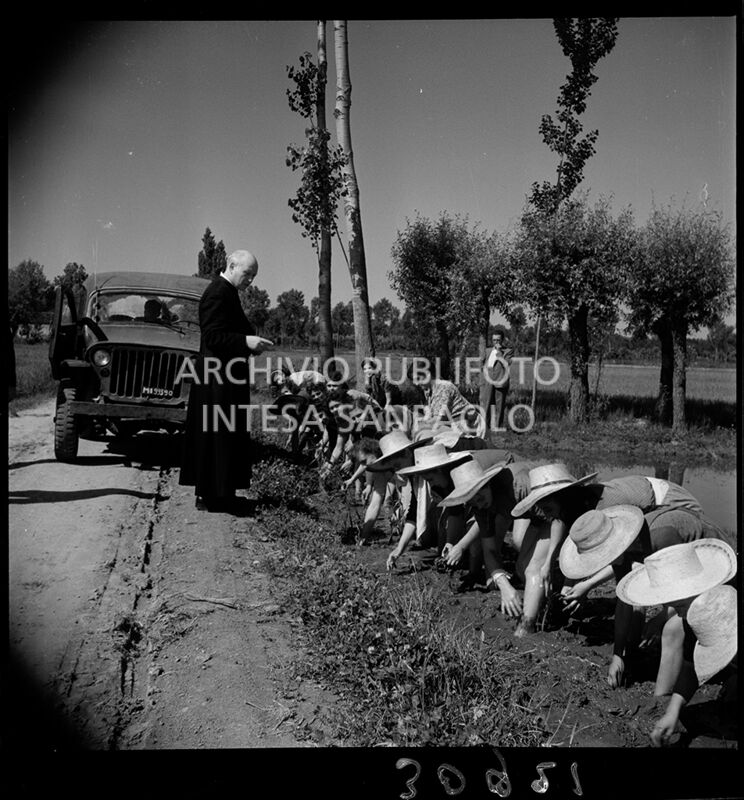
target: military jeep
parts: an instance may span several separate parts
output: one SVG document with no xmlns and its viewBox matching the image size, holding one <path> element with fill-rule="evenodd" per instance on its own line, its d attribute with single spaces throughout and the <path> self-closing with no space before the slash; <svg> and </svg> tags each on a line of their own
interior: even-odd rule
<svg viewBox="0 0 744 800">
<path fill-rule="evenodd" d="M 108 272 L 90 276 L 75 293 L 64 287 L 57 287 L 49 353 L 53 378 L 59 382 L 54 423 L 54 452 L 58 461 L 73 462 L 77 456 L 80 438 L 96 438 L 109 432 L 117 436 L 128 436 L 146 429 L 179 430 L 185 421 L 190 382 L 178 378 L 185 358 L 198 353 L 200 342 L 198 305 L 209 280 L 181 275 L 140 272 Z"/>
</svg>

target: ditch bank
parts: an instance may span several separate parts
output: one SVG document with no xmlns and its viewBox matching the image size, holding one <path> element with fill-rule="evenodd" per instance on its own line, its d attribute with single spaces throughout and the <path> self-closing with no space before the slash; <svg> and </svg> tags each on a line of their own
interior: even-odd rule
<svg viewBox="0 0 744 800">
<path fill-rule="evenodd" d="M 281 559 L 270 558 L 266 566 L 287 598 L 289 614 L 301 616 L 306 647 L 296 660 L 297 673 L 333 692 L 339 705 L 319 718 L 319 731 L 311 732 L 313 742 L 359 746 L 468 745 L 596 747 L 647 747 L 652 726 L 667 704 L 653 698 L 653 682 L 659 654 L 657 641 L 646 646 L 628 685 L 615 691 L 605 682 L 613 638 L 614 586 L 602 586 L 575 617 L 567 618 L 551 603 L 536 634 L 519 640 L 513 636 L 515 624 L 500 614 L 497 594 L 482 587 L 458 594 L 460 573 L 439 570 L 434 551 L 411 548 L 391 574 L 384 567 L 392 545 L 386 519 L 382 519 L 369 546 L 351 544 L 347 531 L 360 521 L 363 509 L 352 504 L 333 479 L 313 491 L 312 469 L 305 476 L 289 467 L 281 471 L 287 481 L 273 490 L 290 502 L 263 512 L 264 531 L 281 546 Z M 717 700 L 721 686 L 703 685 L 684 714 L 675 743 L 677 747 L 736 748 L 738 735 L 727 707 Z M 516 558 L 507 541 L 506 563 Z"/>
</svg>

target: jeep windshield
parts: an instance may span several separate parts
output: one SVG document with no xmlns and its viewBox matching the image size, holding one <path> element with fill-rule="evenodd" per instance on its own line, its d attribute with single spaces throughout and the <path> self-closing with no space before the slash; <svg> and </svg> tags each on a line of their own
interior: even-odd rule
<svg viewBox="0 0 744 800">
<path fill-rule="evenodd" d="M 117 323 L 148 324 L 164 326 L 180 329 L 184 326 L 199 328 L 198 300 L 164 293 L 119 292 L 99 292 L 93 295 L 90 301 L 88 315 L 98 324 Z"/>
</svg>

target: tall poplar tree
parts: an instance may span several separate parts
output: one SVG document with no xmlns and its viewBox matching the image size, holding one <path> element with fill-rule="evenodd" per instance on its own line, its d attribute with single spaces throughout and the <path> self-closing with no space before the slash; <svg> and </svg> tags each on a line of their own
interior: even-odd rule
<svg viewBox="0 0 744 800">
<path fill-rule="evenodd" d="M 350 115 L 351 99 L 351 85 L 349 71 L 347 26 L 346 20 L 334 20 L 335 58 L 337 81 L 335 112 L 337 138 L 345 157 L 343 172 L 345 184 L 344 207 L 349 249 L 349 268 L 352 286 L 352 304 L 354 315 L 356 370 L 357 383 L 363 381 L 361 362 L 366 357 L 375 355 L 370 316 L 366 264 L 362 227 L 358 184 L 355 171 L 351 137 Z"/>
<path fill-rule="evenodd" d="M 533 183 L 530 199 L 531 209 L 525 214 L 526 227 L 546 228 L 534 215 L 542 216 L 548 227 L 558 225 L 557 216 L 562 202 L 568 199 L 582 180 L 585 163 L 594 154 L 598 131 L 592 130 L 585 134 L 579 117 L 586 110 L 586 101 L 597 78 L 593 71 L 598 61 L 613 49 L 617 35 L 617 18 L 557 18 L 552 21 L 562 50 L 571 62 L 572 70 L 559 92 L 556 119 L 549 115 L 542 116 L 540 131 L 543 141 L 559 158 L 555 182 Z M 588 419 L 588 356 L 590 351 L 587 322 L 589 310 L 584 301 L 565 305 L 565 312 L 571 346 L 571 370 L 569 392 L 569 414 L 572 421 L 578 423 Z M 575 259 L 571 250 L 562 251 L 558 235 L 554 236 L 552 246 L 545 251 L 546 263 L 532 273 L 544 285 L 528 287 L 533 296 L 543 293 L 544 289 L 554 287 L 556 292 L 565 295 L 564 270 L 583 272 L 591 284 L 592 276 Z M 561 270 L 553 269 L 558 262 L 564 265 Z M 543 313 L 544 308 L 536 304 L 537 313 Z M 597 259 L 598 270 L 602 260 Z M 580 292 L 586 287 L 576 287 Z"/>
<path fill-rule="evenodd" d="M 303 227 L 303 236 L 310 239 L 318 258 L 319 281 L 318 310 L 318 332 L 321 357 L 324 362 L 331 360 L 334 354 L 331 315 L 331 236 L 337 232 L 336 209 L 343 190 L 343 183 L 340 171 L 343 159 L 340 149 L 329 147 L 330 134 L 327 129 L 325 107 L 327 68 L 325 21 L 320 19 L 317 24 L 318 64 L 314 63 L 309 52 L 300 57 L 300 67 L 287 67 L 288 76 L 295 84 L 293 89 L 287 89 L 288 102 L 291 109 L 310 121 L 310 127 L 306 129 L 307 145 L 303 147 L 288 146 L 287 166 L 302 173 L 300 185 L 295 196 L 288 201 L 294 221 Z"/>
</svg>

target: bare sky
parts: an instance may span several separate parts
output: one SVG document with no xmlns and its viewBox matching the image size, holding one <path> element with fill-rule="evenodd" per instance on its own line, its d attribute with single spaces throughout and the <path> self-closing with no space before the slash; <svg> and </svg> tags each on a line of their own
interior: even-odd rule
<svg viewBox="0 0 744 800">
<path fill-rule="evenodd" d="M 317 293 L 317 264 L 313 250 L 292 219 L 286 200 L 295 192 L 298 177 L 285 164 L 287 144 L 304 142 L 304 121 L 288 109 L 286 67 L 315 46 L 316 26 L 312 21 L 107 21 L 61 30 L 53 60 L 42 61 L 13 99 L 9 115 L 8 258 L 11 267 L 28 258 L 42 263 L 50 280 L 70 261 L 82 262 L 89 272 L 124 268 L 193 274 L 206 226 L 228 249 L 250 248 L 260 261 L 257 285 L 268 290 L 273 304 L 281 291 L 297 287 L 308 301 Z M 554 178 L 556 162 L 537 132 L 542 114 L 555 112 L 557 93 L 571 66 L 561 51 L 550 19 L 349 21 L 352 143 L 359 184 L 371 303 L 383 296 L 402 306 L 388 284 L 391 245 L 409 217 L 460 213 L 488 230 L 504 230 L 516 222 L 532 182 Z M 735 122 L 736 18 L 722 17 L 620 18 L 616 47 L 599 63 L 583 126 L 600 129 L 596 154 L 588 163 L 582 188 L 614 197 L 614 210 L 631 205 L 640 224 L 645 220 L 653 202 L 697 205 L 706 186 L 708 206 L 719 210 L 732 226 L 735 220 Z M 351 298 L 350 279 L 339 247 L 334 248 L 333 303 Z M 328 117 L 331 125 L 335 75 L 330 22 Z"/>
</svg>

